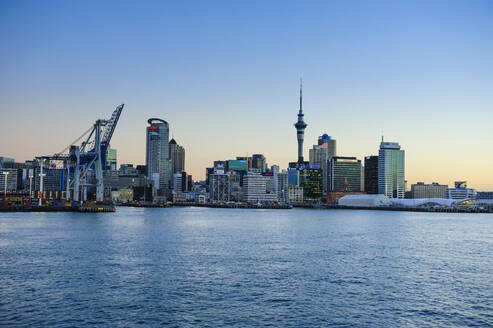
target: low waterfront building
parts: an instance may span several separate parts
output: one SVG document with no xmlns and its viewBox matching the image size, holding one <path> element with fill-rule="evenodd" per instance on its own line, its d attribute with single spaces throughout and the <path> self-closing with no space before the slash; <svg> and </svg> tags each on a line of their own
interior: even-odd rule
<svg viewBox="0 0 493 328">
<path fill-rule="evenodd" d="M 384 195 L 378 194 L 359 194 L 357 195 L 346 195 L 339 199 L 338 205 L 342 206 L 357 207 L 386 207 L 391 205 L 391 200 Z"/>
<path fill-rule="evenodd" d="M 416 184 L 411 184 L 411 198 L 415 199 L 424 198 L 446 198 L 447 188 L 448 190 L 448 185 L 441 185 L 435 182 L 431 184 L 424 184 L 423 182 L 419 182 Z"/>
<path fill-rule="evenodd" d="M 446 198 L 451 199 L 459 200 L 461 199 L 465 199 L 476 198 L 477 194 L 477 193 L 475 189 L 467 188 L 467 182 L 465 181 L 456 181 L 455 184 L 455 188 L 448 188 L 446 192 Z"/>
<path fill-rule="evenodd" d="M 299 204 L 303 203 L 303 187 L 293 185 L 289 185 L 288 188 L 288 197 L 289 203 L 295 204 Z"/>
<path fill-rule="evenodd" d="M 230 174 L 216 171 L 217 172 L 209 175 L 209 201 L 230 201 L 231 196 L 230 183 Z"/>
<path fill-rule="evenodd" d="M 127 189 L 123 189 L 112 191 L 111 193 L 111 197 L 113 201 L 118 202 L 129 202 L 133 200 L 134 198 L 134 196 L 133 189 L 129 188 L 125 188 Z"/>
<path fill-rule="evenodd" d="M 327 194 L 327 203 L 331 204 L 335 204 L 338 203 L 339 199 L 340 199 L 345 196 L 352 195 L 362 195 L 366 194 L 365 192 L 357 191 L 329 191 Z"/>
<path fill-rule="evenodd" d="M 267 192 L 267 184 L 268 180 L 273 178 L 270 176 L 265 176 L 260 173 L 260 169 L 255 170 L 251 169 L 253 170 L 249 170 L 248 174 L 243 177 L 243 194 L 242 194 L 244 202 L 273 202 L 277 201 L 277 197 L 276 193 L 272 192 Z"/>
<path fill-rule="evenodd" d="M 16 161 L 12 158 L 0 156 L 0 168 L 2 168 L 4 164 L 9 163 L 13 163 Z"/>
<path fill-rule="evenodd" d="M 493 191 L 488 191 L 490 192 L 477 192 L 477 199 L 486 200 L 488 199 L 493 200 Z"/>
<path fill-rule="evenodd" d="M 10 169 L 0 168 L 0 192 L 2 195 L 6 189 L 7 191 L 8 192 L 13 192 L 17 191 L 18 187 L 18 170 L 16 169 Z"/>
</svg>

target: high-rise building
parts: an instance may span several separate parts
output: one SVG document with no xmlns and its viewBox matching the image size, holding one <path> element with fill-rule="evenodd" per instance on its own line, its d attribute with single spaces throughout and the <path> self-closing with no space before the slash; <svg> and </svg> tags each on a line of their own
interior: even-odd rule
<svg viewBox="0 0 493 328">
<path fill-rule="evenodd" d="M 378 194 L 378 156 L 366 156 L 364 163 L 364 191 L 369 194 Z"/>
<path fill-rule="evenodd" d="M 329 162 L 328 169 L 328 191 L 361 191 L 361 161 L 354 157 L 341 157 L 333 156 Z"/>
<path fill-rule="evenodd" d="M 156 118 L 152 118 L 148 120 L 149 125 L 146 129 L 147 134 L 146 155 L 147 178 L 153 182 L 157 191 L 157 195 L 161 197 L 165 197 L 169 195 L 169 146 L 168 142 L 169 136 L 169 126 L 167 122 L 161 119 Z"/>
<path fill-rule="evenodd" d="M 262 154 L 253 154 L 252 157 L 252 168 L 255 169 L 259 169 L 262 171 L 260 172 L 265 172 L 267 168 L 267 164 L 265 156 Z"/>
<path fill-rule="evenodd" d="M 378 169 L 378 188 L 379 194 L 383 194 L 390 198 L 404 198 L 405 194 L 405 153 L 397 142 L 384 142 L 382 137 L 382 141 L 380 145 Z"/>
<path fill-rule="evenodd" d="M 302 163 L 304 161 L 303 156 L 303 147 L 304 135 L 304 131 L 307 126 L 303 119 L 304 115 L 302 111 L 302 85 L 300 80 L 300 92 L 298 120 L 294 125 L 297 131 L 298 151 L 298 163 Z"/>
<path fill-rule="evenodd" d="M 178 145 L 174 138 L 169 141 L 169 158 L 171 161 L 171 166 L 172 172 L 173 174 L 178 173 L 179 173 L 185 170 L 185 150 L 183 146 Z"/>
<path fill-rule="evenodd" d="M 323 195 L 323 174 L 322 169 L 314 167 L 309 167 L 300 169 L 300 186 L 303 187 L 303 200 L 310 202 L 318 202 L 322 201 Z"/>
<path fill-rule="evenodd" d="M 175 194 L 184 192 L 188 191 L 188 183 L 187 172 L 183 171 L 179 173 L 175 173 L 173 176 L 173 191 Z"/>
<path fill-rule="evenodd" d="M 323 173 L 324 178 L 323 187 L 324 193 L 328 192 L 327 178 L 328 166 L 327 168 L 328 163 L 333 156 L 336 156 L 336 140 L 331 138 L 326 133 L 318 138 L 318 145 L 314 145 L 312 149 L 309 150 L 309 166 L 317 166 L 321 168 Z"/>
<path fill-rule="evenodd" d="M 168 153 L 169 163 L 169 173 L 170 179 L 169 177 L 170 189 L 175 190 L 174 185 L 174 174 L 180 173 L 185 171 L 185 150 L 183 146 L 178 145 L 174 138 L 169 141 L 169 149 Z"/>
<path fill-rule="evenodd" d="M 284 170 L 281 172 L 274 172 L 275 184 L 275 189 L 277 194 L 277 198 L 279 202 L 285 203 L 289 202 L 289 192 L 288 185 L 289 187 L 288 180 L 288 173 Z"/>
<path fill-rule="evenodd" d="M 448 185 L 441 185 L 437 183 L 433 182 L 432 184 L 424 184 L 423 182 L 419 182 L 416 184 L 411 184 L 411 198 L 415 199 L 428 198 L 445 198 L 448 187 Z"/>
</svg>

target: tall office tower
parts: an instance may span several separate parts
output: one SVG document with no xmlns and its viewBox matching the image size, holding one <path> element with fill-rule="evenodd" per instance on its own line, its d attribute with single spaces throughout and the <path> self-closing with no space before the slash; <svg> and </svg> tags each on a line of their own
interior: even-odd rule
<svg viewBox="0 0 493 328">
<path fill-rule="evenodd" d="M 380 145 L 378 165 L 378 192 L 390 198 L 404 198 L 405 194 L 405 153 L 397 142 L 384 142 L 382 136 L 382 141 Z"/>
<path fill-rule="evenodd" d="M 276 176 L 275 184 L 278 202 L 286 203 L 289 202 L 288 175 L 288 174 L 284 169 L 282 172 L 274 173 Z"/>
<path fill-rule="evenodd" d="M 183 171 L 185 171 L 185 150 L 183 146 L 178 145 L 174 138 L 169 141 L 169 158 L 171 161 L 171 166 L 172 174 L 179 173 Z"/>
<path fill-rule="evenodd" d="M 318 202 L 322 201 L 323 195 L 323 171 L 319 168 L 304 168 L 299 171 L 300 173 L 300 186 L 303 187 L 303 200 L 310 202 Z"/>
<path fill-rule="evenodd" d="M 298 163 L 302 163 L 304 161 L 303 158 L 303 149 L 304 131 L 307 126 L 303 119 L 304 115 L 302 111 L 302 84 L 300 80 L 300 100 L 299 107 L 298 120 L 294 125 L 297 131 L 298 149 Z"/>
<path fill-rule="evenodd" d="M 267 167 L 266 159 L 265 158 L 263 154 L 253 154 L 252 157 L 252 168 L 255 169 L 259 169 L 262 171 L 260 172 L 265 172 Z"/>
<path fill-rule="evenodd" d="M 329 162 L 328 169 L 328 187 L 329 191 L 361 191 L 361 161 L 356 159 L 356 157 L 341 157 L 333 156 Z"/>
<path fill-rule="evenodd" d="M 333 156 L 336 156 L 336 140 L 325 134 L 318 138 L 318 145 L 314 145 L 312 149 L 309 150 L 309 160 L 310 166 L 317 166 L 321 168 L 323 172 L 323 187 L 324 195 L 328 190 L 327 178 L 328 166 L 327 168 L 328 163 Z"/>
<path fill-rule="evenodd" d="M 148 125 L 146 129 L 146 156 L 147 178 L 153 182 L 154 186 L 157 190 L 157 195 L 162 197 L 169 195 L 169 146 L 168 142 L 169 136 L 169 126 L 167 122 L 161 119 L 156 118 L 152 118 L 148 120 L 149 127 Z"/>
<path fill-rule="evenodd" d="M 173 190 L 174 194 L 188 191 L 188 181 L 187 174 L 185 171 L 181 171 L 183 172 L 173 174 Z"/>
<path fill-rule="evenodd" d="M 366 156 L 364 163 L 364 187 L 365 185 L 364 191 L 369 194 L 378 194 L 378 156 Z"/>
</svg>

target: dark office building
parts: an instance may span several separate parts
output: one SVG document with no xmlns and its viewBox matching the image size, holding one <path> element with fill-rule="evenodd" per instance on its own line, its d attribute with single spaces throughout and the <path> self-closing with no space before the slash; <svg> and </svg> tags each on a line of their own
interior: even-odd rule
<svg viewBox="0 0 493 328">
<path fill-rule="evenodd" d="M 366 156 L 364 163 L 364 178 L 365 192 L 369 194 L 378 194 L 378 156 Z"/>
<path fill-rule="evenodd" d="M 361 191 L 361 161 L 356 159 L 355 157 L 340 157 L 336 156 L 332 157 L 328 164 L 328 191 Z"/>
<path fill-rule="evenodd" d="M 265 172 L 266 171 L 267 165 L 266 160 L 263 154 L 253 154 L 252 157 L 252 168 L 261 170 L 261 172 Z"/>
<path fill-rule="evenodd" d="M 300 186 L 303 187 L 303 200 L 307 202 L 321 202 L 323 197 L 323 174 L 322 169 L 316 168 L 306 167 L 299 171 Z"/>
</svg>

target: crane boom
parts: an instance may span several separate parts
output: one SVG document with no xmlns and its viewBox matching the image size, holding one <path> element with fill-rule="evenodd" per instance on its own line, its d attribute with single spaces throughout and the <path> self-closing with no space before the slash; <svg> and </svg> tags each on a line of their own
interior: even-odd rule
<svg viewBox="0 0 493 328">
<path fill-rule="evenodd" d="M 119 105 L 112 114 L 111 118 L 107 121 L 107 124 L 104 130 L 103 136 L 101 140 L 101 144 L 108 146 L 110 142 L 115 129 L 122 111 L 124 106 L 124 104 Z"/>
</svg>

